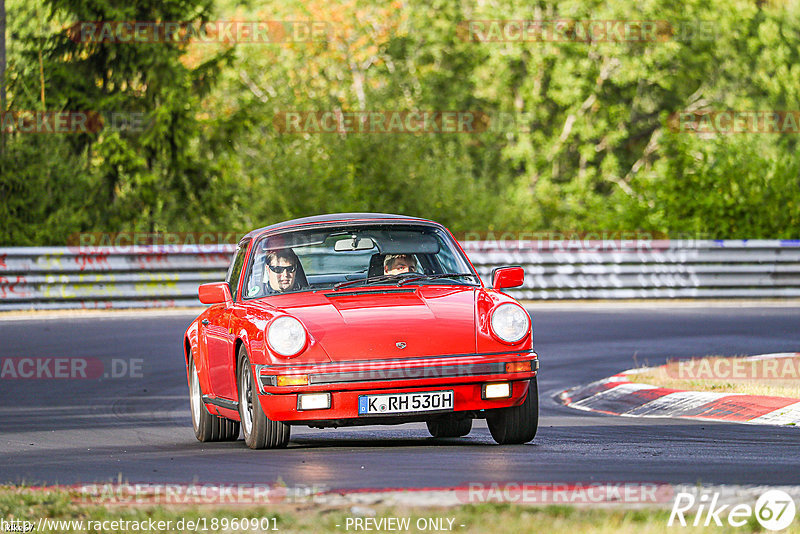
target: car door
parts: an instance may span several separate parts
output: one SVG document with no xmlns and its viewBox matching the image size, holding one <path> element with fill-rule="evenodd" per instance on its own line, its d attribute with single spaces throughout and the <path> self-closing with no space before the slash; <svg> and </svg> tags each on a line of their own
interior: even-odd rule
<svg viewBox="0 0 800 534">
<path fill-rule="evenodd" d="M 235 338 L 230 327 L 233 307 L 227 304 L 222 304 L 209 311 L 209 323 L 205 329 L 208 353 L 209 371 L 209 378 L 213 394 L 218 397 L 232 400 L 236 399 L 235 380 L 235 353 L 234 355 Z M 240 242 L 234 255 L 225 280 L 229 286 L 233 301 L 237 300 L 239 283 L 249 241 Z"/>
</svg>

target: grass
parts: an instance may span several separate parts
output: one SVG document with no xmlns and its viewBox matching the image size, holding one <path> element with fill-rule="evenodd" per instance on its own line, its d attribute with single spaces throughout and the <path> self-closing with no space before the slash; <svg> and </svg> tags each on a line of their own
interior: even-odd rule
<svg viewBox="0 0 800 534">
<path fill-rule="evenodd" d="M 711 356 L 691 360 L 671 361 L 665 366 L 653 368 L 643 368 L 627 375 L 630 382 L 645 383 L 671 389 L 785 397 L 800 400 L 800 358 L 794 357 L 749 361 L 744 359 L 718 356 Z"/>
<path fill-rule="evenodd" d="M 0 513 L 5 521 L 19 519 L 37 522 L 41 517 L 59 520 L 82 520 L 86 526 L 88 521 L 170 521 L 172 527 L 149 531 L 178 532 L 178 521 L 204 520 L 209 532 L 272 532 L 273 525 L 282 533 L 373 532 L 450 532 L 464 534 L 547 532 L 552 533 L 596 532 L 602 534 L 645 534 L 675 532 L 708 532 L 708 527 L 668 527 L 669 509 L 644 509 L 630 510 L 565 506 L 527 506 L 511 504 L 476 504 L 446 508 L 440 507 L 404 508 L 385 506 L 330 506 L 323 503 L 289 504 L 246 507 L 175 506 L 170 508 L 159 506 L 101 505 L 76 502 L 75 494 L 59 489 L 32 490 L 27 488 L 0 486 Z M 409 519 L 410 529 L 377 528 L 356 530 L 353 521 L 357 518 L 379 520 L 383 518 Z M 210 528 L 215 517 L 219 525 L 234 518 L 269 519 L 266 530 L 256 529 Z M 759 532 L 760 526 L 753 520 L 743 527 L 712 527 L 715 532 Z M 439 520 L 441 528 L 419 528 L 417 521 Z M 101 532 L 148 532 L 129 528 L 106 528 Z M 796 519 L 786 532 L 800 532 L 800 520 Z M 88 532 L 63 526 L 59 532 Z M 687 516 L 690 526 L 694 516 Z"/>
</svg>

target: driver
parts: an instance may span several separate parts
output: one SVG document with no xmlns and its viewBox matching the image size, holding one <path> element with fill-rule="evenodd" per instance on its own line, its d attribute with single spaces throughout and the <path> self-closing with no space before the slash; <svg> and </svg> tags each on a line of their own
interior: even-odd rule
<svg viewBox="0 0 800 534">
<path fill-rule="evenodd" d="M 416 272 L 417 266 L 417 262 L 413 255 L 407 254 L 388 254 L 384 260 L 384 275 L 395 275 L 412 272 Z"/>
<path fill-rule="evenodd" d="M 264 268 L 264 275 L 262 279 L 266 279 L 265 289 L 268 294 L 279 293 L 298 290 L 302 288 L 297 272 L 300 265 L 298 257 L 289 247 L 285 249 L 273 250 L 268 251 L 266 255 L 266 262 Z"/>
</svg>

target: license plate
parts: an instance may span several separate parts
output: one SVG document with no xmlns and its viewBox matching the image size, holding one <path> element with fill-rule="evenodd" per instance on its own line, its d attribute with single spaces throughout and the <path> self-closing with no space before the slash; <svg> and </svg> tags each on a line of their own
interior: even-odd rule
<svg viewBox="0 0 800 534">
<path fill-rule="evenodd" d="M 442 391 L 384 394 L 380 395 L 365 395 L 359 396 L 359 415 L 375 415 L 435 411 L 453 410 L 454 404 L 454 394 L 452 390 Z"/>
</svg>

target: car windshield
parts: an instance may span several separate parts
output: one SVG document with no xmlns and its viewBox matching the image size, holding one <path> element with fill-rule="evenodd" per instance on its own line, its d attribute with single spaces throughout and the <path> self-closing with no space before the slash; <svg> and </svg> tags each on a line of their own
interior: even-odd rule
<svg viewBox="0 0 800 534">
<path fill-rule="evenodd" d="M 243 298 L 256 298 L 276 294 L 314 290 L 339 290 L 350 287 L 389 285 L 447 284 L 452 285 L 480 285 L 480 279 L 448 233 L 435 226 L 416 224 L 350 224 L 270 234 L 259 239 L 253 246 L 243 289 Z"/>
</svg>

